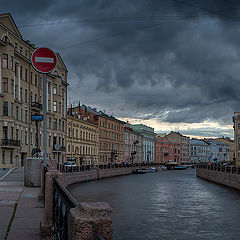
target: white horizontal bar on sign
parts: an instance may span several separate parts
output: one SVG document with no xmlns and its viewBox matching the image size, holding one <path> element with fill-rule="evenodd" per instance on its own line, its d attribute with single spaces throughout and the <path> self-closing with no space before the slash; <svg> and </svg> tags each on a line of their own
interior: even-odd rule
<svg viewBox="0 0 240 240">
<path fill-rule="evenodd" d="M 42 57 L 35 57 L 35 62 L 50 63 L 54 63 L 54 58 Z"/>
</svg>

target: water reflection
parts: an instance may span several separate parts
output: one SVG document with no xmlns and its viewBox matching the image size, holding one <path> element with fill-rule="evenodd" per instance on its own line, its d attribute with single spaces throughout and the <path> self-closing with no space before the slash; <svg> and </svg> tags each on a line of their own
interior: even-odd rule
<svg viewBox="0 0 240 240">
<path fill-rule="evenodd" d="M 191 239 L 239 239 L 240 229 L 240 192 L 236 190 L 231 189 L 195 177 L 195 169 L 189 169 L 182 171 L 170 171 L 141 175 L 132 175 L 72 185 L 68 188 L 78 201 L 107 201 L 113 208 L 112 214 L 114 229 L 114 239 L 145 239 L 165 239 L 169 240 L 182 239 L 186 240 Z"/>
</svg>

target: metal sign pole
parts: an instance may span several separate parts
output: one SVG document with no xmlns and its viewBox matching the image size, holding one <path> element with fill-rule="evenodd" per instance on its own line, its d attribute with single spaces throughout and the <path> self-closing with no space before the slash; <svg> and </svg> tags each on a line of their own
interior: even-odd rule
<svg viewBox="0 0 240 240">
<path fill-rule="evenodd" d="M 47 165 L 47 127 L 46 110 L 47 102 L 46 89 L 47 85 L 46 87 L 46 75 L 44 72 L 43 77 L 43 118 L 44 122 L 43 120 L 44 134 L 43 133 L 44 137 L 43 141 L 44 145 L 44 149 L 43 147 L 44 150 L 43 161 L 45 169 Z"/>
</svg>

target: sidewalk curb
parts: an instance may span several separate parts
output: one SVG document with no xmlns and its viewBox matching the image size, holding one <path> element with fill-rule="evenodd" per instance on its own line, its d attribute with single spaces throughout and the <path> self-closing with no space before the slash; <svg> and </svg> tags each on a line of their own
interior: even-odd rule
<svg viewBox="0 0 240 240">
<path fill-rule="evenodd" d="M 9 175 L 12 171 L 16 169 L 17 168 L 13 168 L 11 169 L 4 175 L 0 178 L 0 181 Z"/>
</svg>

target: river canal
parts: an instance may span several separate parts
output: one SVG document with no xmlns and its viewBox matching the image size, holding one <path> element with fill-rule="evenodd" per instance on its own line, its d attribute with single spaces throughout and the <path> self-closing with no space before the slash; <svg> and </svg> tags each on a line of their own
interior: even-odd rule
<svg viewBox="0 0 240 240">
<path fill-rule="evenodd" d="M 204 239 L 215 240 L 219 239 L 224 240 L 240 239 L 240 191 L 232 189 L 201 179 L 195 177 L 195 169 L 186 169 L 188 170 L 158 172 L 141 175 L 131 175 L 100 180 L 71 185 L 68 189 L 78 201 L 107 201 L 113 208 L 112 214 L 114 233 L 113 231 L 113 240 L 147 240 L 151 239 L 172 240 Z"/>
</svg>

